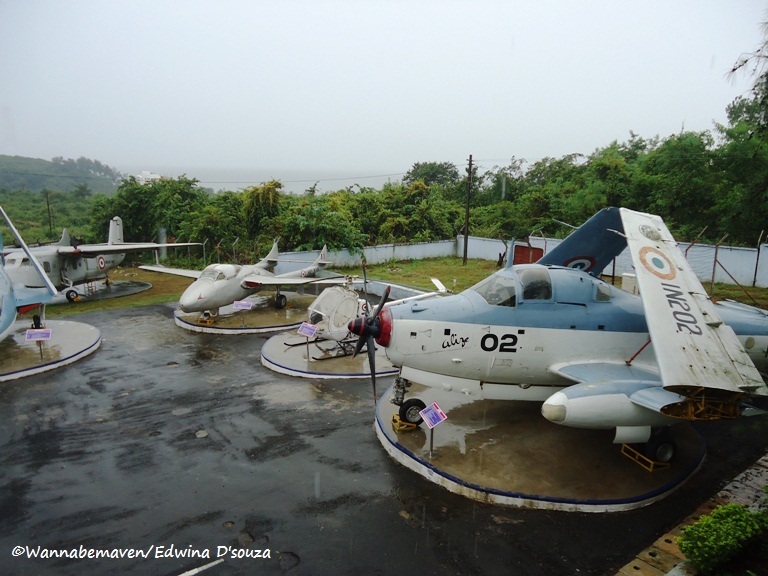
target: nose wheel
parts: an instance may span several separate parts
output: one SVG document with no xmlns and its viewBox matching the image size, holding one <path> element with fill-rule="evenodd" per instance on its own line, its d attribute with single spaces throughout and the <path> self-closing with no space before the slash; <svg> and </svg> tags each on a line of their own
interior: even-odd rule
<svg viewBox="0 0 768 576">
<path fill-rule="evenodd" d="M 398 414 L 401 420 L 418 426 L 423 422 L 423 418 L 421 417 L 420 413 L 426 406 L 424 402 L 417 398 L 412 398 L 405 401 L 400 405 Z"/>
</svg>

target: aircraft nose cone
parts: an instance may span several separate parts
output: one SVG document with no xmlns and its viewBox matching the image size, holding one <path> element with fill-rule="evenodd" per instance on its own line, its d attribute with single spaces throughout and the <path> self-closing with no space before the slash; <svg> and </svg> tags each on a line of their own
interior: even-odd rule
<svg viewBox="0 0 768 576">
<path fill-rule="evenodd" d="M 182 311 L 187 312 L 200 312 L 214 307 L 211 302 L 211 298 L 214 292 L 213 287 L 208 284 L 199 284 L 195 282 L 183 292 L 179 300 L 179 306 Z"/>
<path fill-rule="evenodd" d="M 555 423 L 563 422 L 565 420 L 567 411 L 565 403 L 567 398 L 561 391 L 554 394 L 543 403 L 541 410 L 542 415 L 548 420 Z"/>
</svg>

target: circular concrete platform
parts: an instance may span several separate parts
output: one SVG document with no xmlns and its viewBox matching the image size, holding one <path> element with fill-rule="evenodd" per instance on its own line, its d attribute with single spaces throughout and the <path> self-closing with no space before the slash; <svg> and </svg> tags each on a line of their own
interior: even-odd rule
<svg viewBox="0 0 768 576">
<path fill-rule="evenodd" d="M 84 301 L 97 300 L 126 296 L 138 293 L 152 288 L 152 284 L 147 282 L 131 281 L 111 281 L 108 286 L 104 280 L 101 280 L 75 286 L 74 289 L 78 294 L 80 299 Z M 65 295 L 68 289 L 64 289 L 53 298 L 51 304 L 64 304 L 71 303 L 67 299 Z"/>
<path fill-rule="evenodd" d="M 30 342 L 26 338 L 26 332 L 31 322 L 18 320 L 12 332 L 0 343 L 0 382 L 26 377 L 61 367 L 76 361 L 92 353 L 99 347 L 101 340 L 101 331 L 93 326 L 79 322 L 51 320 L 45 321 L 45 328 L 50 330 L 50 339 Z"/>
<path fill-rule="evenodd" d="M 307 321 L 307 309 L 317 295 L 280 291 L 288 298 L 288 303 L 285 309 L 277 309 L 274 305 L 274 294 L 270 293 L 266 295 L 254 295 L 242 300 L 251 305 L 251 309 L 237 309 L 232 305 L 221 308 L 218 315 L 211 324 L 199 323 L 200 312 L 186 313 L 178 309 L 174 313 L 176 324 L 185 329 L 196 332 L 220 334 L 252 334 L 278 331 L 300 326 L 302 322 Z"/>
<path fill-rule="evenodd" d="M 392 388 L 383 395 L 376 408 L 375 430 L 382 446 L 397 461 L 431 481 L 451 491 L 479 501 L 522 507 L 587 512 L 623 511 L 642 507 L 667 496 L 694 474 L 702 464 L 706 450 L 704 441 L 688 422 L 672 427 L 672 434 L 678 445 L 678 454 L 671 466 L 649 472 L 621 454 L 621 445 L 612 444 L 613 431 L 576 429 L 552 424 L 540 415 L 540 403 L 476 400 L 457 394 L 413 384 L 405 399 L 419 397 L 426 403 L 437 402 L 448 418 L 433 429 L 433 449 L 430 453 L 430 431 L 425 424 L 411 432 L 397 432 L 392 425 L 392 416 L 399 408 L 390 403 Z"/>
<path fill-rule="evenodd" d="M 261 363 L 266 367 L 280 373 L 301 377 L 330 379 L 335 378 L 371 378 L 367 352 L 363 351 L 353 359 L 352 354 L 357 338 L 352 339 L 345 343 L 344 349 L 336 341 L 311 339 L 308 343 L 306 338 L 295 333 L 286 333 L 273 336 L 261 347 Z M 376 348 L 376 377 L 396 374 L 398 370 L 388 361 L 383 348 Z"/>
</svg>

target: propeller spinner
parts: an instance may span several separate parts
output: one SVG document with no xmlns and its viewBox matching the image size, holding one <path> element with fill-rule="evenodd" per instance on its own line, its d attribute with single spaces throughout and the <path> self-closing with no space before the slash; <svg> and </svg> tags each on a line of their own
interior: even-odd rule
<svg viewBox="0 0 768 576">
<path fill-rule="evenodd" d="M 366 315 L 354 319 L 349 322 L 348 327 L 350 332 L 359 336 L 353 356 L 354 357 L 367 345 L 368 356 L 375 405 L 377 403 L 375 353 L 375 340 L 380 334 L 380 314 L 389 295 L 391 288 L 387 286 L 373 315 L 369 317 Z"/>
</svg>

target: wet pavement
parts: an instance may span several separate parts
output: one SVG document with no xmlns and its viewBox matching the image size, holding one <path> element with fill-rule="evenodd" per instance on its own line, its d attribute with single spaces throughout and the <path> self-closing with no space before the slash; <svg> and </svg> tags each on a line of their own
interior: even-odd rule
<svg viewBox="0 0 768 576">
<path fill-rule="evenodd" d="M 765 453 L 768 446 L 768 423 L 765 418 L 697 426 L 709 446 L 702 468 L 671 497 L 636 511 L 600 514 L 518 509 L 480 503 L 451 493 L 397 464 L 384 452 L 373 430 L 373 402 L 369 384 L 360 380 L 317 380 L 280 375 L 260 365 L 259 352 L 268 335 L 233 336 L 193 333 L 175 326 L 171 304 L 81 315 L 76 318 L 102 329 L 102 348 L 81 362 L 41 375 L 0 385 L 0 574 L 73 575 L 93 574 L 176 575 L 222 560 L 201 573 L 208 575 L 263 574 L 423 574 L 428 575 L 523 574 L 613 574 Z M 60 550 L 86 558 L 33 558 L 35 551 L 45 556 Z M 269 550 L 269 558 L 241 558 L 245 551 Z M 88 558 L 88 553 L 128 556 L 123 558 Z"/>
</svg>

